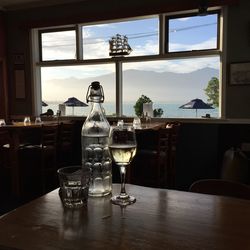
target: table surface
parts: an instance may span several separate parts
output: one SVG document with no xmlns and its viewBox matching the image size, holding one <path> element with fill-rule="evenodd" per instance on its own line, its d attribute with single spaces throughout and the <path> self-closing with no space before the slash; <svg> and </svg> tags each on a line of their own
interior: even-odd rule
<svg viewBox="0 0 250 250">
<path fill-rule="evenodd" d="M 165 128 L 166 127 L 166 123 L 162 122 L 151 122 L 147 123 L 142 123 L 140 126 L 136 127 L 136 131 L 145 130 L 157 130 L 161 128 Z M 132 126 L 132 123 L 131 124 Z"/>
<path fill-rule="evenodd" d="M 110 197 L 100 198 L 89 198 L 87 207 L 80 209 L 64 209 L 56 190 L 21 207 L 1 217 L 0 222 L 0 249 L 75 249 L 171 249 L 242 249 L 250 249 L 250 201 L 241 199 L 184 192 L 169 190 L 150 188 L 132 185 L 126 185 L 128 193 L 133 194 L 137 199 L 135 204 L 122 208 L 110 203 Z M 120 185 L 114 183 L 113 194 L 119 191 Z"/>
<path fill-rule="evenodd" d="M 44 121 L 40 123 L 31 122 L 30 124 L 25 124 L 22 122 L 13 122 L 13 124 L 9 124 L 2 126 L 0 126 L 1 129 L 25 129 L 34 128 L 38 128 L 42 127 L 43 123 L 44 125 L 51 124 L 57 124 L 57 121 L 45 121 L 44 123 Z"/>
</svg>

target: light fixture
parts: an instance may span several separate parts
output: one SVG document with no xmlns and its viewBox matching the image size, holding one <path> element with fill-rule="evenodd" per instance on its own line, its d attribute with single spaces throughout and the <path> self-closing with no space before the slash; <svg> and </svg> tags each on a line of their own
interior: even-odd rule
<svg viewBox="0 0 250 250">
<path fill-rule="evenodd" d="M 208 5 L 207 0 L 200 0 L 200 3 L 198 9 L 198 15 L 200 16 L 204 16 L 208 14 L 207 8 L 208 10 Z"/>
</svg>

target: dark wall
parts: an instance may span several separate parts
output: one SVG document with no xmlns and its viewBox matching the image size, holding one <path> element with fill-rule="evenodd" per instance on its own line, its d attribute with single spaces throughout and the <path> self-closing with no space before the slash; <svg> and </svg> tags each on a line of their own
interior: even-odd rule
<svg viewBox="0 0 250 250">
<path fill-rule="evenodd" d="M 8 96 L 7 88 L 6 69 L 6 30 L 5 17 L 5 13 L 1 11 L 0 12 L 0 118 L 2 118 L 7 119 L 8 113 L 8 99 L 7 94 Z"/>
<path fill-rule="evenodd" d="M 205 124 L 183 123 L 181 128 L 177 150 L 176 169 L 176 188 L 182 190 L 187 190 L 193 182 L 200 179 L 213 178 L 221 178 L 221 173 L 224 153 L 229 149 L 233 147 L 235 149 L 240 148 L 242 143 L 250 143 L 250 124 Z"/>
<path fill-rule="evenodd" d="M 219 167 L 218 158 L 218 124 L 193 124 L 185 123 L 181 126 L 178 145 L 177 149 L 176 164 L 176 187 L 179 189 L 186 190 L 195 180 L 207 178 L 218 178 Z"/>
<path fill-rule="evenodd" d="M 0 57 L 2 58 L 6 56 L 6 33 L 5 26 L 6 28 L 5 20 L 5 16 L 4 12 L 0 11 Z"/>
<path fill-rule="evenodd" d="M 228 9 L 228 23 L 227 46 L 227 52 L 228 68 L 230 63 L 241 62 L 250 62 L 250 17 L 249 13 L 250 7 L 250 0 L 241 0 L 239 4 L 232 7 Z M 250 85 L 242 86 L 232 86 L 228 84 L 226 86 L 226 117 L 231 118 L 250 118 L 250 111 L 248 107 L 250 106 Z"/>
</svg>

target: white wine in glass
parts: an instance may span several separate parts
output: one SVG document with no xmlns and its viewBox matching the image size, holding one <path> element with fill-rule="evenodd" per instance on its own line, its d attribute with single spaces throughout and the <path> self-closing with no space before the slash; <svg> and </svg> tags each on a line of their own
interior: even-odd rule
<svg viewBox="0 0 250 250">
<path fill-rule="evenodd" d="M 121 183 L 121 189 L 120 194 L 116 195 L 111 198 L 111 202 L 118 205 L 124 206 L 132 204 L 136 201 L 135 197 L 131 196 L 126 193 L 125 187 L 126 169 L 131 162 L 134 157 L 136 153 L 136 147 L 137 147 L 135 134 L 134 127 L 125 125 L 121 126 L 112 127 L 110 131 L 109 142 L 109 148 L 114 162 L 118 165 L 120 169 Z"/>
</svg>

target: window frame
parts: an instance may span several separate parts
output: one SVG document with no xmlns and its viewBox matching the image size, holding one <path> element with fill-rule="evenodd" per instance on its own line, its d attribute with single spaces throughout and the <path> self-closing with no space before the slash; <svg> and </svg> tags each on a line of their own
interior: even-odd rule
<svg viewBox="0 0 250 250">
<path fill-rule="evenodd" d="M 223 9 L 227 7 L 217 6 L 219 7 L 209 9 L 208 14 L 218 13 L 217 30 L 217 48 L 213 49 L 206 49 L 189 51 L 171 52 L 166 53 L 166 23 L 169 18 L 174 18 L 186 16 L 198 16 L 198 10 L 194 10 L 171 13 L 167 13 L 147 16 L 110 20 L 105 20 L 101 22 L 95 22 L 71 25 L 60 27 L 54 27 L 35 29 L 33 30 L 32 41 L 33 64 L 35 73 L 33 75 L 35 85 L 34 89 L 40 89 L 37 93 L 34 90 L 34 108 L 35 114 L 41 114 L 41 108 L 36 103 L 41 103 L 41 74 L 39 72 L 41 67 L 65 66 L 102 64 L 115 63 L 116 67 L 116 116 L 119 117 L 123 116 L 122 107 L 123 102 L 122 97 L 122 64 L 128 62 L 137 62 L 161 60 L 165 60 L 195 58 L 213 56 L 220 56 L 220 93 L 219 119 L 224 118 L 224 113 L 225 106 L 223 105 L 225 96 L 222 92 L 226 88 L 222 85 L 225 81 L 224 67 L 225 57 L 222 50 L 225 42 L 223 39 L 222 35 L 225 35 L 224 26 L 225 11 Z M 152 18 L 153 17 L 157 17 L 159 22 L 159 36 L 159 54 L 151 55 L 134 56 L 124 57 L 116 57 L 96 59 L 83 59 L 82 42 L 82 35 L 81 30 L 83 26 L 99 24 L 105 24 L 114 22 L 135 20 L 138 19 Z M 48 32 L 63 31 L 66 30 L 75 30 L 76 34 L 76 59 L 70 60 L 57 60 L 41 61 L 41 33 Z M 34 48 L 38 47 L 35 43 L 39 41 L 39 53 L 34 53 Z M 40 100 L 37 101 L 36 98 L 40 98 Z"/>
<path fill-rule="evenodd" d="M 221 11 L 217 9 L 217 10 L 208 11 L 208 15 L 213 14 L 217 14 L 217 35 L 216 48 L 206 49 L 188 50 L 183 51 L 169 52 L 169 20 L 174 19 L 189 17 L 192 17 L 199 16 L 199 14 L 198 12 L 194 13 L 185 13 L 174 15 L 169 15 L 165 16 L 165 38 L 164 42 L 165 53 L 168 54 L 176 53 L 191 52 L 198 51 L 202 52 L 203 51 L 207 51 L 207 52 L 220 50 L 220 39 L 221 41 L 220 26 L 221 26 L 220 21 Z"/>
<path fill-rule="evenodd" d="M 38 34 L 39 50 L 39 61 L 42 62 L 65 61 L 77 60 L 79 47 L 78 46 L 78 41 L 77 37 L 76 26 L 71 26 L 73 27 L 59 27 L 55 28 L 41 29 L 38 30 Z M 42 34 L 47 33 L 63 32 L 66 31 L 75 31 L 76 47 L 76 59 L 61 59 L 47 60 L 43 60 L 42 45 Z"/>
<path fill-rule="evenodd" d="M 129 58 L 145 57 L 156 56 L 160 54 L 160 46 L 161 41 L 160 34 L 160 23 L 161 23 L 159 19 L 160 19 L 161 14 L 156 14 L 154 15 L 150 15 L 139 17 L 133 17 L 120 19 L 110 20 L 95 22 L 80 24 L 80 28 L 86 27 L 87 26 L 91 26 L 103 24 L 112 24 L 124 22 L 135 21 L 148 19 L 157 18 L 159 23 L 158 32 L 159 30 L 158 41 L 158 51 L 159 53 L 154 54 L 150 55 L 144 55 L 136 56 L 130 55 L 126 57 L 122 57 L 121 55 L 120 59 Z M 111 60 L 115 58 L 116 58 L 115 61 L 119 60 L 119 57 L 109 57 L 111 56 L 106 57 L 90 59 L 83 59 L 84 57 L 84 55 L 82 53 L 83 58 L 82 58 L 84 61 L 95 60 Z M 82 44 L 84 40 L 83 38 L 82 42 Z M 84 54 L 84 49 L 83 52 Z M 120 61 L 122 61 L 121 59 Z"/>
</svg>

